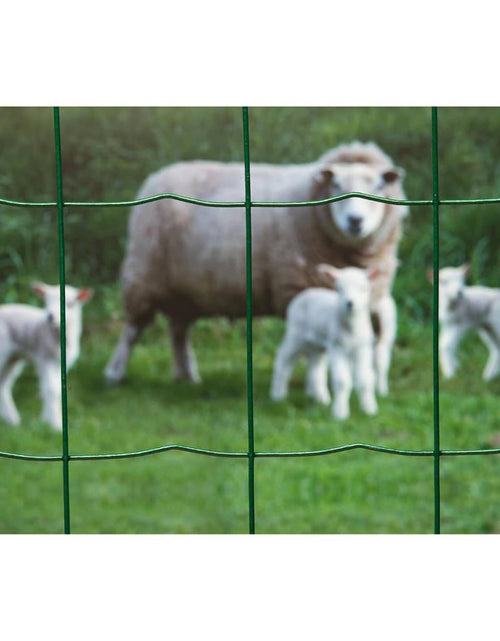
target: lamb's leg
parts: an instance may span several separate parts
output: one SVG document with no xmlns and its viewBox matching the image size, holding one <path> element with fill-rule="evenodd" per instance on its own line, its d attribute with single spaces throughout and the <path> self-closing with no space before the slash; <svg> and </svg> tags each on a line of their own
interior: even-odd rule
<svg viewBox="0 0 500 641">
<path fill-rule="evenodd" d="M 193 383 L 199 383 L 201 380 L 198 370 L 196 358 L 193 350 L 189 341 L 189 333 L 191 322 L 171 317 L 169 324 L 173 355 L 174 378 L 177 380 L 185 379 Z"/>
<path fill-rule="evenodd" d="M 328 360 L 326 351 L 310 351 L 307 355 L 307 365 L 306 392 L 309 396 L 321 404 L 328 405 L 331 401 L 331 397 L 328 388 Z"/>
<path fill-rule="evenodd" d="M 500 345 L 498 340 L 494 335 L 483 329 L 479 330 L 479 334 L 489 351 L 489 358 L 482 376 L 484 381 L 489 381 L 496 377 L 500 371 Z"/>
<path fill-rule="evenodd" d="M 23 360 L 15 360 L 11 361 L 6 361 L 0 366 L 1 370 L 0 377 L 0 415 L 8 424 L 17 426 L 20 422 L 20 417 L 12 396 L 12 388 L 16 380 L 20 374 L 25 364 Z"/>
<path fill-rule="evenodd" d="M 379 329 L 375 347 L 375 361 L 376 383 L 377 390 L 381 396 L 387 396 L 389 390 L 388 377 L 390 367 L 392 351 L 396 336 L 397 328 L 397 308 L 394 300 L 391 296 L 387 296 L 379 301 L 375 309 L 373 310 L 378 319 Z"/>
<path fill-rule="evenodd" d="M 450 378 L 454 375 L 458 362 L 456 355 L 458 345 L 466 329 L 465 327 L 457 325 L 451 325 L 447 326 L 442 326 L 439 337 L 439 357 L 442 371 L 444 378 Z"/>
<path fill-rule="evenodd" d="M 290 340 L 285 337 L 276 354 L 274 364 L 273 375 L 270 394 L 271 399 L 278 401 L 286 398 L 288 391 L 288 385 L 293 369 L 294 364 L 301 350 L 301 346 L 297 345 L 294 341 Z"/>
<path fill-rule="evenodd" d="M 42 400 L 42 410 L 41 419 L 46 422 L 54 429 L 59 431 L 63 428 L 62 413 L 61 367 L 58 361 L 51 360 L 47 361 L 41 359 L 36 362 L 39 378 L 40 388 Z"/>
<path fill-rule="evenodd" d="M 350 363 L 348 358 L 343 349 L 339 348 L 332 348 L 329 353 L 334 393 L 334 400 L 332 408 L 333 414 L 337 419 L 342 420 L 348 418 L 350 414 L 349 405 L 350 396 L 352 388 L 352 376 Z"/>
<path fill-rule="evenodd" d="M 140 337 L 146 325 L 147 324 L 141 324 L 129 322 L 123 330 L 118 344 L 112 357 L 108 363 L 105 370 L 105 379 L 108 384 L 114 384 L 119 382 L 123 379 L 131 353 L 133 347 Z"/>
<path fill-rule="evenodd" d="M 362 410 L 369 415 L 373 415 L 377 413 L 378 409 L 375 393 L 375 374 L 373 364 L 373 352 L 370 346 L 364 346 L 359 349 L 355 355 L 354 369 L 355 383 Z"/>
</svg>

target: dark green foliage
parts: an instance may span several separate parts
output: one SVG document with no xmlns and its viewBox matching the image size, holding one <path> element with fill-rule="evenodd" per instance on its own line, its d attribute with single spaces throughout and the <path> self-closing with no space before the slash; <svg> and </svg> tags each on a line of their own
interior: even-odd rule
<svg viewBox="0 0 500 641">
<path fill-rule="evenodd" d="M 241 109 L 235 108 L 88 108 L 68 107 L 60 109 L 65 200 L 80 202 L 132 200 L 145 177 L 162 166 L 181 159 L 214 158 L 226 161 L 242 161 Z M 406 189 L 410 199 L 431 199 L 430 110 L 422 108 L 256 108 L 250 108 L 251 159 L 256 162 L 307 162 L 315 159 L 328 148 L 353 139 L 374 140 L 407 170 Z M 448 198 L 488 197 L 498 195 L 500 176 L 497 164 L 500 121 L 497 108 L 444 108 L 439 111 L 441 196 Z M 23 201 L 55 201 L 55 178 L 51 108 L 4 108 L 0 110 L 0 197 Z M 70 280 L 116 283 L 125 246 L 128 208 L 67 208 L 66 215 L 67 268 Z M 52 280 L 57 278 L 56 240 L 53 233 L 55 210 L 1 207 L 0 292 L 3 298 L 28 274 Z M 500 278 L 496 257 L 499 235 L 496 217 L 497 206 L 475 206 L 442 208 L 443 263 L 473 259 L 475 277 L 497 283 Z M 413 207 L 401 251 L 402 266 L 396 291 L 405 290 L 405 303 L 419 316 L 428 316 L 429 308 L 421 294 L 420 273 L 424 263 L 431 265 L 431 208 Z"/>
</svg>

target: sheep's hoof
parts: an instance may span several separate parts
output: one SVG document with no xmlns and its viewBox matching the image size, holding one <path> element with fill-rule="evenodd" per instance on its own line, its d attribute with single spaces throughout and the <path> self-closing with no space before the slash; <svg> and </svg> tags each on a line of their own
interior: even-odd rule
<svg viewBox="0 0 500 641">
<path fill-rule="evenodd" d="M 7 424 L 11 427 L 17 428 L 20 424 L 20 417 L 18 416 L 3 416 L 2 414 L 1 419 Z"/>
<path fill-rule="evenodd" d="M 364 408 L 366 409 L 364 410 L 367 415 L 372 416 L 376 415 L 378 412 L 378 408 L 376 407 L 372 407 L 368 408 Z"/>
<path fill-rule="evenodd" d="M 118 384 L 122 381 L 124 377 L 124 373 L 119 373 L 108 367 L 104 372 L 104 376 L 105 382 L 107 386 L 114 386 Z"/>
<path fill-rule="evenodd" d="M 455 374 L 455 370 L 449 369 L 442 369 L 442 374 L 444 379 L 447 380 L 451 379 L 454 375 Z"/>
</svg>

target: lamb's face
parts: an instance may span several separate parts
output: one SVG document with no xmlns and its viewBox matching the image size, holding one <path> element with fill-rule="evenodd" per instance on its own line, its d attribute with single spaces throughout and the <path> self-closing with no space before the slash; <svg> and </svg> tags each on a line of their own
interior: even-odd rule
<svg viewBox="0 0 500 641">
<path fill-rule="evenodd" d="M 439 270 L 439 277 L 438 281 L 439 291 L 439 300 L 440 316 L 447 311 L 452 311 L 456 307 L 463 295 L 463 291 L 465 286 L 465 278 L 468 271 L 468 266 L 462 266 L 457 268 L 449 267 L 443 268 Z"/>
<path fill-rule="evenodd" d="M 364 270 L 356 268 L 346 268 L 337 270 L 336 269 L 335 288 L 339 294 L 343 307 L 346 312 L 354 314 L 360 312 L 364 312 L 369 309 L 371 288 L 370 279 L 370 275 Z"/>
<path fill-rule="evenodd" d="M 43 299 L 47 316 L 47 320 L 51 326 L 59 330 L 61 323 L 60 306 L 60 290 L 59 286 L 52 286 L 41 283 L 36 283 L 32 285 L 32 289 Z M 70 323 L 75 316 L 80 314 L 82 305 L 92 297 L 92 290 L 84 289 L 79 289 L 66 285 L 65 290 L 66 318 L 66 322 Z"/>
<path fill-rule="evenodd" d="M 401 179 L 402 171 L 395 168 L 381 172 L 363 163 L 332 165 L 322 171 L 322 179 L 327 181 L 327 192 L 329 197 L 349 193 L 357 192 L 382 197 L 387 197 L 387 186 Z M 353 239 L 363 239 L 374 233 L 382 223 L 386 207 L 384 203 L 368 200 L 357 196 L 330 203 L 330 211 L 335 224 L 342 231 L 344 235 Z"/>
</svg>

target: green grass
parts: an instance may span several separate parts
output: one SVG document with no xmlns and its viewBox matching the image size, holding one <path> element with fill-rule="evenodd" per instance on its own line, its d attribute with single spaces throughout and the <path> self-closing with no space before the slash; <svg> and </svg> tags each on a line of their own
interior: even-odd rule
<svg viewBox="0 0 500 641">
<path fill-rule="evenodd" d="M 125 384 L 110 388 L 103 385 L 101 374 L 119 331 L 116 323 L 104 326 L 88 314 L 81 358 L 69 378 L 70 452 L 75 455 L 135 451 L 173 443 L 222 451 L 247 451 L 245 336 L 244 322 L 200 321 L 193 334 L 204 383 L 196 386 L 171 381 L 165 322 L 160 319 L 136 347 Z M 259 533 L 429 533 L 433 530 L 433 458 L 413 458 L 357 450 L 337 454 L 300 459 L 256 459 L 256 528 Z M 70 473 L 72 533 L 245 533 L 248 529 L 246 459 L 225 459 L 175 451 L 134 459 L 71 462 Z M 268 397 L 274 349 L 282 333 L 282 321 L 265 319 L 255 321 L 255 442 L 257 451 L 294 451 L 322 449 L 350 443 L 365 443 L 410 450 L 433 449 L 431 327 L 402 318 L 392 373 L 392 389 L 389 398 L 380 400 L 380 413 L 372 419 L 361 414 L 354 398 L 351 419 L 340 424 L 331 417 L 330 409 L 313 404 L 303 393 L 303 365 L 294 373 L 289 401 L 275 404 Z M 473 335 L 465 343 L 461 355 L 471 354 L 454 382 L 442 382 L 442 449 L 491 448 L 499 434 L 498 407 L 499 380 L 485 385 L 479 377 L 485 358 L 484 348 Z M 0 459 L 2 471 L 0 531 L 14 533 L 63 532 L 61 464 Z M 495 498 L 500 490 L 499 456 L 442 458 L 442 531 L 450 533 L 500 532 L 500 512 Z M 28 369 L 14 390 L 24 423 L 18 430 L 1 425 L 1 450 L 29 454 L 59 454 L 62 438 L 38 421 L 39 403 L 34 372 Z"/>
</svg>

